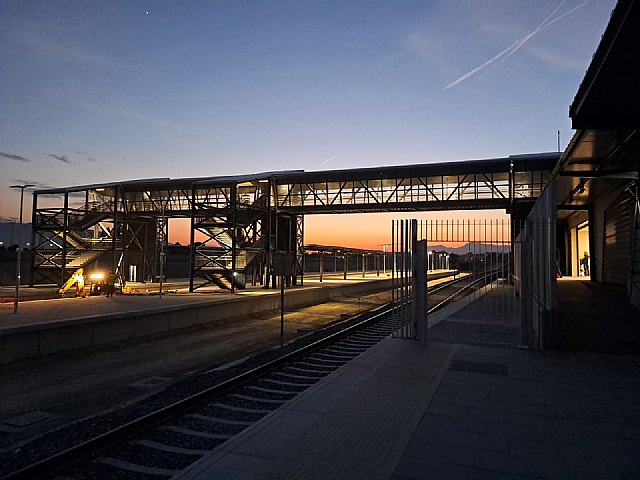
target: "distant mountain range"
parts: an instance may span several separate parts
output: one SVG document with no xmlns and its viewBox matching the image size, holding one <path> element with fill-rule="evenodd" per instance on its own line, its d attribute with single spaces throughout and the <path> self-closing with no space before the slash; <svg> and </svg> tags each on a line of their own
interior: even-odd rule
<svg viewBox="0 0 640 480">
<path fill-rule="evenodd" d="M 459 255 L 464 255 L 469 253 L 480 254 L 491 252 L 505 253 L 510 251 L 510 245 L 495 245 L 483 243 L 476 243 L 470 244 L 468 243 L 460 247 L 448 247 L 440 245 L 427 245 L 427 250 L 430 251 L 453 253 Z"/>
</svg>

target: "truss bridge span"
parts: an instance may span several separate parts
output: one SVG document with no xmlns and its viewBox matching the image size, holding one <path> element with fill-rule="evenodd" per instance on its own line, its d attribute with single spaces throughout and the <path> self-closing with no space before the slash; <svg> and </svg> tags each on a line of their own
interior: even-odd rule
<svg viewBox="0 0 640 480">
<path fill-rule="evenodd" d="M 275 278 L 274 257 L 285 258 L 287 284 L 303 281 L 303 256 L 304 216 L 309 214 L 488 209 L 504 209 L 508 212 L 525 215 L 543 190 L 550 173 L 560 157 L 560 153 L 542 153 L 483 160 L 309 172 L 294 170 L 232 176 L 178 179 L 158 178 L 34 191 L 32 232 L 34 282 L 63 284 L 80 263 L 86 269 L 97 265 L 114 271 L 124 281 L 154 281 L 162 278 L 167 246 L 168 218 L 190 219 L 190 243 L 189 250 L 190 290 L 215 285 L 233 290 L 251 282 L 273 287 Z"/>
</svg>

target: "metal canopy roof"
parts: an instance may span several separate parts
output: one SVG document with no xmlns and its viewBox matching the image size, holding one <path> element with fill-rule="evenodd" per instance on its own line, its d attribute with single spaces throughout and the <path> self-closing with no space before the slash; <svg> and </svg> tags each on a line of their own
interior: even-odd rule
<svg viewBox="0 0 640 480">
<path fill-rule="evenodd" d="M 187 189 L 193 186 L 200 187 L 256 182 L 276 178 L 276 183 L 286 183 L 291 180 L 310 182 L 331 180 L 336 181 L 394 178 L 401 176 L 422 176 L 459 175 L 479 173 L 508 172 L 511 164 L 515 171 L 542 170 L 551 170 L 560 157 L 560 153 L 554 152 L 515 155 L 500 158 L 406 165 L 333 170 L 314 171 L 294 170 L 272 171 L 251 174 L 171 179 L 167 177 L 143 179 L 35 190 L 34 194 L 62 194 L 91 190 L 120 188 L 125 190 L 132 189 L 166 190 L 177 189 Z"/>
<path fill-rule="evenodd" d="M 629 0 L 619 0 L 613 11 L 609 22 L 569 111 L 574 129 L 596 129 L 621 130 L 638 128 L 640 121 L 640 6 L 639 1 Z"/>
<path fill-rule="evenodd" d="M 611 185 L 619 183 L 623 185 L 638 178 L 638 173 L 640 154 L 640 136 L 635 131 L 631 132 L 601 131 L 592 130 L 580 130 L 574 135 L 563 156 L 553 173 L 558 180 L 558 204 L 567 207 L 576 207 L 585 206 L 593 202 L 597 193 L 593 188 L 595 180 L 605 180 Z"/>
<path fill-rule="evenodd" d="M 317 171 L 306 171 L 295 174 L 285 174 L 278 177 L 277 183 L 285 183 L 293 178 L 299 181 L 313 182 L 318 181 L 340 181 L 363 180 L 417 176 L 462 175 L 476 173 L 508 172 L 512 163 L 515 171 L 542 170 L 551 170 L 555 165 L 560 157 L 560 152 L 545 152 L 532 154 L 514 155 L 507 157 L 488 159 L 405 165 Z"/>
<path fill-rule="evenodd" d="M 637 179 L 640 166 L 640 136 L 637 130 L 640 125 L 640 3 L 633 0 L 619 0 L 612 14 L 608 25 L 570 108 L 574 128 L 578 129 L 552 173 L 552 177 L 557 179 L 559 208 L 585 208 L 594 201 L 596 197 L 611 187 L 622 188 Z"/>
</svg>

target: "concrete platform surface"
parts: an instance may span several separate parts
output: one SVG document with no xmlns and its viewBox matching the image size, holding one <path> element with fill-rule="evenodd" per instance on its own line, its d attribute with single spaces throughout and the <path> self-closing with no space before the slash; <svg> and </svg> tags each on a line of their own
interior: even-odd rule
<svg viewBox="0 0 640 480">
<path fill-rule="evenodd" d="M 42 299 L 20 302 L 17 315 L 13 313 L 13 302 L 0 303 L 0 330 L 15 327 L 46 324 L 62 321 L 96 317 L 103 315 L 130 315 L 136 312 L 150 312 L 209 304 L 217 302 L 240 301 L 244 298 L 259 296 L 280 296 L 280 289 L 266 289 L 257 286 L 237 291 L 233 293 L 216 289 L 204 289 L 191 294 L 180 290 L 180 293 L 167 292 L 160 298 L 158 294 L 120 295 L 108 299 L 105 295 L 82 298 L 73 298 L 72 292 L 64 298 Z M 346 281 L 341 278 L 326 278 L 321 284 L 316 278 L 305 279 L 304 286 L 286 288 L 286 295 L 294 295 L 305 290 L 341 286 L 348 286 L 385 280 L 389 277 L 378 276 L 374 273 L 363 278 L 359 275 L 350 277 Z M 26 298 L 43 289 L 37 287 L 31 289 L 27 288 L 20 289 Z M 13 294 L 13 290 L 2 288 L 3 298 L 8 299 Z"/>
<path fill-rule="evenodd" d="M 427 349 L 421 349 L 417 342 L 389 338 L 227 443 L 180 474 L 174 480 L 243 479 L 395 479 L 640 479 L 640 418 L 637 400 L 640 396 L 639 358 L 572 353 L 551 353 L 431 342 Z"/>
<path fill-rule="evenodd" d="M 73 298 L 73 291 L 68 291 L 66 298 L 59 298 L 55 295 L 56 287 L 21 287 L 18 314 L 13 314 L 14 308 L 13 300 L 15 292 L 14 287 L 0 287 L 0 331 L 23 327 L 40 326 L 53 323 L 108 316 L 122 317 L 142 313 L 150 313 L 204 306 L 219 302 L 230 302 L 246 300 L 260 296 L 279 297 L 280 289 L 266 289 L 261 286 L 251 286 L 233 293 L 213 287 L 206 287 L 188 294 L 188 282 L 168 281 L 163 290 L 167 292 L 160 297 L 158 293 L 158 284 L 135 284 L 136 290 L 144 293 L 128 295 L 115 295 L 112 299 L 105 296 L 88 296 L 84 298 Z M 377 288 L 374 282 L 391 281 L 390 273 L 367 272 L 364 276 L 360 273 L 351 273 L 345 281 L 342 273 L 325 273 L 321 283 L 317 274 L 312 274 L 305 277 L 303 285 L 287 288 L 284 294 L 288 297 L 293 297 L 303 292 L 320 288 L 331 289 L 345 288 L 349 291 L 359 292 L 371 288 Z M 430 285 L 445 280 L 452 272 L 447 270 L 430 271 L 428 275 Z"/>
<path fill-rule="evenodd" d="M 17 314 L 13 314 L 13 305 L 3 305 L 0 311 L 0 365 L 46 358 L 50 356 L 100 348 L 109 348 L 129 342 L 140 342 L 189 330 L 218 325 L 221 323 L 281 309 L 280 290 L 255 287 L 233 293 L 194 293 L 157 295 L 118 295 L 112 298 L 104 296 L 26 301 L 20 307 Z M 310 280 L 303 285 L 286 289 L 284 300 L 285 311 L 328 302 L 335 298 L 344 297 L 358 298 L 378 291 L 389 290 L 392 282 L 391 278 L 374 275 L 364 277 L 329 280 L 321 282 Z"/>
<path fill-rule="evenodd" d="M 536 351 L 492 345 L 494 338 L 481 331 L 480 343 L 471 344 L 472 338 L 462 338 L 457 344 L 446 334 L 422 349 L 417 341 L 388 338 L 177 475 L 172 480 L 321 479 L 405 480 L 448 479 L 640 479 L 640 356 L 591 353 Z M 456 323 L 489 323 L 486 306 L 499 289 L 454 313 Z M 430 329 L 434 334 L 444 321 Z M 504 326 L 504 318 L 494 324 Z"/>
</svg>

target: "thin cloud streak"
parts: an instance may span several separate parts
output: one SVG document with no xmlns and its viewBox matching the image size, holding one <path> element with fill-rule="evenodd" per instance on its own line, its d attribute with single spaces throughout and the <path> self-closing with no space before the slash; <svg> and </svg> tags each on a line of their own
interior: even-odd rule
<svg viewBox="0 0 640 480">
<path fill-rule="evenodd" d="M 58 155 L 50 153 L 49 156 L 54 158 L 64 163 L 70 164 L 71 162 L 67 156 L 65 155 Z"/>
<path fill-rule="evenodd" d="M 24 162 L 30 162 L 31 160 L 25 157 L 15 154 L 8 153 L 4 152 L 0 152 L 0 157 L 6 158 L 6 159 Z"/>
<path fill-rule="evenodd" d="M 489 67 L 499 60 L 504 61 L 525 45 L 531 38 L 545 29 L 579 9 L 585 6 L 590 1 L 587 0 L 557 17 L 552 19 L 552 18 L 565 4 L 567 0 L 563 0 L 536 28 L 519 40 L 514 42 L 502 51 L 487 61 L 464 74 L 443 88 L 444 91 L 457 85 L 471 77 L 477 73 Z"/>
<path fill-rule="evenodd" d="M 178 130 L 186 134 L 191 133 L 191 131 L 187 126 L 166 120 L 164 118 L 140 113 L 134 111 L 122 109 L 105 105 L 96 105 L 78 98 L 66 95 L 58 94 L 60 93 L 47 89 L 42 89 L 42 92 L 55 98 L 60 99 L 87 111 L 96 113 L 114 115 L 119 117 L 142 122 L 157 128 L 166 128 L 174 130 Z M 75 152 L 79 154 L 83 152 Z"/>
<path fill-rule="evenodd" d="M 109 67 L 113 66 L 111 61 L 101 56 L 89 53 L 81 47 L 67 43 L 58 42 L 50 38 L 46 38 L 35 32 L 31 29 L 15 33 L 10 38 L 17 44 L 24 47 L 34 55 L 57 62 L 62 62 L 71 64 L 88 65 L 102 67 Z"/>
</svg>

